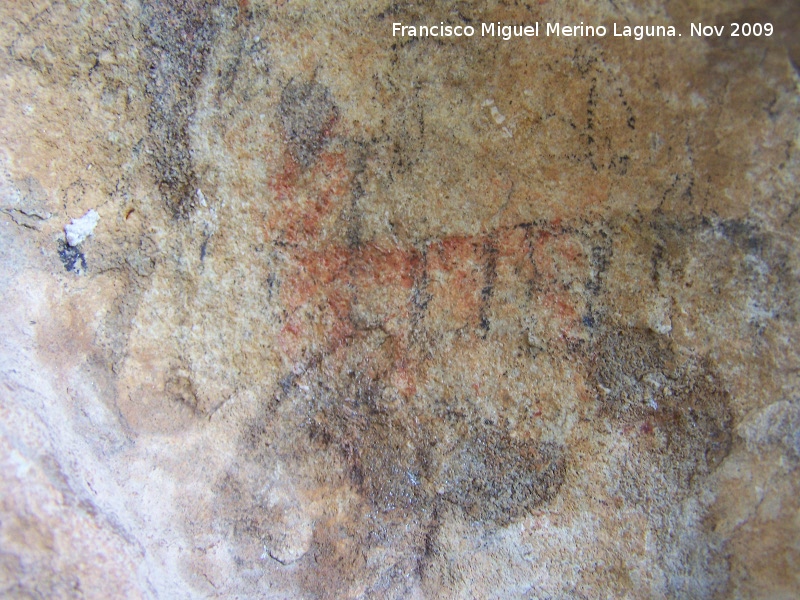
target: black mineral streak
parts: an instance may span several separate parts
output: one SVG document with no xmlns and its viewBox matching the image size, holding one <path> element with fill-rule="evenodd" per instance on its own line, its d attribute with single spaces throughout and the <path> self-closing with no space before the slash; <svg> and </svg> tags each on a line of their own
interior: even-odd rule
<svg viewBox="0 0 800 600">
<path fill-rule="evenodd" d="M 481 303 L 479 325 L 484 334 L 488 332 L 490 328 L 489 311 L 489 303 L 493 294 L 494 287 L 497 276 L 497 248 L 493 242 L 489 242 L 485 244 L 483 249 L 484 261 L 483 269 L 484 273 L 484 286 L 481 291 Z"/>
<path fill-rule="evenodd" d="M 85 255 L 76 247 L 69 246 L 63 239 L 59 244 L 58 254 L 64 267 L 68 272 L 72 272 L 77 274 L 81 274 L 85 273 L 87 266 Z"/>
</svg>

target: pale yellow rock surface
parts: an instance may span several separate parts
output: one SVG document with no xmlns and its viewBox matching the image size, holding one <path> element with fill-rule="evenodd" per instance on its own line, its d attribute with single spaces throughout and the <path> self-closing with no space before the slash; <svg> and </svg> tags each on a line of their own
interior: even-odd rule
<svg viewBox="0 0 800 600">
<path fill-rule="evenodd" d="M 0 596 L 15 598 L 793 598 L 800 596 L 800 256 L 800 13 L 795 2 L 466 2 L 56 1 L 0 4 L 0 545 Z M 537 39 L 392 37 L 392 23 L 461 23 L 671 24 L 682 38 L 542 37 Z M 770 37 L 692 38 L 689 24 L 773 23 Z M 89 236 L 70 247 L 64 228 L 93 211 L 99 216 Z"/>
</svg>

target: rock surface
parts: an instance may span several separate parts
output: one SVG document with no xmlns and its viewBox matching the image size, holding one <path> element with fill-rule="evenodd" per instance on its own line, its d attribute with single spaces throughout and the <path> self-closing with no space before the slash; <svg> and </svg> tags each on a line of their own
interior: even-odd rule
<svg viewBox="0 0 800 600">
<path fill-rule="evenodd" d="M 796 598 L 800 593 L 800 253 L 800 13 L 794 1 L 557 3 L 456 2 L 58 1 L 0 3 L 0 332 L 0 596 L 16 598 Z M 680 38 L 393 39 L 391 25 L 441 22 L 659 23 L 684 31 Z M 726 24 L 736 21 L 775 23 L 771 37 L 690 38 L 689 23 Z M 63 226 L 93 210 L 98 217 L 92 236 L 68 244 Z"/>
</svg>

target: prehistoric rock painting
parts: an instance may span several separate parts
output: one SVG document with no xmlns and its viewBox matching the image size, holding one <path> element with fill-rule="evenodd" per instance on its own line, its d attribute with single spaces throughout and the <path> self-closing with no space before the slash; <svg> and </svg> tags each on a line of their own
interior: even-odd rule
<svg viewBox="0 0 800 600">
<path fill-rule="evenodd" d="M 625 503 L 653 502 L 662 511 L 671 489 L 692 490 L 725 458 L 731 446 L 729 396 L 706 359 L 676 354 L 667 339 L 649 329 L 616 324 L 606 303 L 605 278 L 613 257 L 615 226 L 604 223 L 523 222 L 473 235 L 455 235 L 411 245 L 361 238 L 353 232 L 356 174 L 346 150 L 330 148 L 327 140 L 339 114 L 330 92 L 318 84 L 291 82 L 282 95 L 279 111 L 284 130 L 283 168 L 268 183 L 275 202 L 251 212 L 265 243 L 279 258 L 270 277 L 269 294 L 281 309 L 275 342 L 288 367 L 257 419 L 249 424 L 240 442 L 249 465 L 243 477 L 228 477 L 220 484 L 221 496 L 238 516 L 231 522 L 244 541 L 242 556 L 255 555 L 261 543 L 277 561 L 304 564 L 306 588 L 323 597 L 335 597 L 359 581 L 377 594 L 385 585 L 403 595 L 401 581 L 442 572 L 436 539 L 442 522 L 456 518 L 495 532 L 551 504 L 578 468 L 570 446 L 586 435 L 583 429 L 605 423 L 628 440 L 638 464 L 628 463 L 618 492 Z M 259 511 L 296 523 L 296 503 L 264 499 L 251 469 L 266 468 L 278 457 L 334 496 L 357 492 L 345 502 L 349 509 L 316 521 L 303 541 L 291 543 Z M 362 550 L 389 543 L 398 545 L 394 560 L 380 566 L 356 558 Z M 565 385 L 564 364 L 573 365 L 567 397 L 552 394 L 551 381 Z M 475 378 L 449 361 L 454 356 L 482 372 Z M 661 244 L 653 245 L 653 268 L 668 259 Z M 288 440 L 280 440 L 279 427 L 294 429 Z M 335 572 L 342 587 L 324 585 Z M 693 237 L 700 224 L 684 234 Z"/>
<path fill-rule="evenodd" d="M 1 455 L 0 593 L 59 598 L 95 588 L 107 596 L 286 598 L 524 598 L 796 596 L 798 451 L 798 197 L 797 4 L 783 0 L 733 12 L 712 2 L 618 3 L 434 2 L 218 0 L 71 2 L 2 3 L 0 197 L 3 322 Z M 547 37 L 524 39 L 392 36 L 392 24 L 443 23 L 662 23 L 685 33 L 682 38 Z M 726 40 L 687 35 L 689 21 L 771 20 L 776 35 Z M 70 248 L 64 226 L 92 210 L 99 217 L 92 234 Z"/>
</svg>

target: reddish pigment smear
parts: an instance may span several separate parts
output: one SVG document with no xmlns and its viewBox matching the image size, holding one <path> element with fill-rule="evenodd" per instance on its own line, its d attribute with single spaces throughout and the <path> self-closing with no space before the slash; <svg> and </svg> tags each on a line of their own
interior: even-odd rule
<svg viewBox="0 0 800 600">
<path fill-rule="evenodd" d="M 563 339 L 574 335 L 581 326 L 581 297 L 570 291 L 571 280 L 588 277 L 588 260 L 580 239 L 555 222 L 535 227 L 524 224 L 497 228 L 479 235 L 452 235 L 416 247 L 378 241 L 352 244 L 334 234 L 342 229 L 342 212 L 350 205 L 352 176 L 344 152 L 323 152 L 314 166 L 304 172 L 289 152 L 285 152 L 283 170 L 269 182 L 278 206 L 263 222 L 264 239 L 277 247 L 289 266 L 281 281 L 280 300 L 287 313 L 279 338 L 279 349 L 294 363 L 303 363 L 343 347 L 362 330 L 379 328 L 390 334 L 393 344 L 390 380 L 403 394 L 414 394 L 420 369 L 409 346 L 413 328 L 423 326 L 441 331 L 459 330 L 480 339 L 492 329 L 490 313 L 507 309 L 519 314 L 519 288 L 535 296 L 536 312 L 547 317 L 550 331 L 558 331 Z"/>
</svg>

